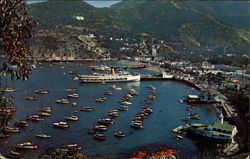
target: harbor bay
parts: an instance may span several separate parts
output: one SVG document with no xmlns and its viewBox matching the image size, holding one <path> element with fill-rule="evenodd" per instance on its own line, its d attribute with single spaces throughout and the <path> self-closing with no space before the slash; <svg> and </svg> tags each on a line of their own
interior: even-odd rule
<svg viewBox="0 0 250 159">
<path fill-rule="evenodd" d="M 186 155 L 190 158 L 200 157 L 202 150 L 202 141 L 189 138 L 184 135 L 183 139 L 179 140 L 173 139 L 177 135 L 171 130 L 186 123 L 181 120 L 188 116 L 190 112 L 186 110 L 187 104 L 179 102 L 179 99 L 185 99 L 188 94 L 199 94 L 199 92 L 184 83 L 173 81 L 148 81 L 121 83 L 114 83 L 117 89 L 110 88 L 113 83 L 81 83 L 77 80 L 72 80 L 74 75 L 69 74 L 70 70 L 79 74 L 88 74 L 92 73 L 87 66 L 80 63 L 67 63 L 61 64 L 43 63 L 38 65 L 38 68 L 34 70 L 28 81 L 24 81 L 18 80 L 14 83 L 9 80 L 8 85 L 13 85 L 18 91 L 9 93 L 14 99 L 14 104 L 17 110 L 10 125 L 14 125 L 15 122 L 26 119 L 30 114 L 36 114 L 42 109 L 49 106 L 52 110 L 52 115 L 48 117 L 44 117 L 44 121 L 34 122 L 29 121 L 30 125 L 26 128 L 20 128 L 20 133 L 11 135 L 9 138 L 1 139 L 2 148 L 0 153 L 7 154 L 15 148 L 15 144 L 20 142 L 31 141 L 38 145 L 38 149 L 25 152 L 22 156 L 36 158 L 49 147 L 60 148 L 69 144 L 75 143 L 83 148 L 80 151 L 90 157 L 97 157 L 104 156 L 110 158 L 127 158 L 131 156 L 134 151 L 145 150 L 149 151 L 163 147 L 180 150 L 177 155 L 184 159 Z M 92 134 L 88 134 L 98 122 L 98 119 L 105 117 L 110 110 L 118 109 L 122 105 L 118 102 L 127 94 L 130 89 L 138 91 L 139 95 L 133 97 L 130 101 L 132 104 L 127 111 L 121 112 L 113 124 L 109 126 L 107 131 L 103 133 L 108 138 L 104 141 L 99 141 L 94 139 Z M 148 118 L 144 120 L 144 129 L 138 130 L 130 127 L 130 123 L 143 106 L 146 106 L 145 99 L 153 94 L 157 97 L 150 106 L 154 112 Z M 218 116 L 213 107 L 207 104 L 198 104 L 191 112 L 200 114 L 201 118 L 199 122 L 208 124 L 219 121 Z M 58 129 L 52 126 L 54 122 L 64 121 L 64 118 L 73 114 L 79 117 L 79 121 L 68 121 L 70 127 L 66 129 Z M 69 98 L 70 104 L 59 104 L 55 101 L 66 97 L 73 92 L 68 90 L 74 90 L 74 93 L 79 94 L 79 98 Z M 42 132 L 49 134 L 53 137 L 46 139 L 40 139 L 35 136 Z M 140 74 L 154 74 L 154 72 L 134 69 L 130 73 L 137 72 Z M 120 131 L 124 132 L 127 136 L 123 138 L 118 138 L 114 137 L 114 133 Z M 39 89 L 45 89 L 50 92 L 47 94 L 35 94 L 34 91 Z M 79 111 L 84 107 L 90 107 L 94 110 L 90 112 Z M 32 96 L 36 96 L 38 100 L 25 100 L 25 96 Z M 107 99 L 103 102 L 96 102 L 97 97 L 106 97 Z M 148 84 L 155 87 L 155 92 L 147 88 Z M 2 85 L 7 81 L 2 76 Z M 112 95 L 104 95 L 108 91 L 112 92 Z M 73 101 L 77 105 L 71 105 Z"/>
</svg>

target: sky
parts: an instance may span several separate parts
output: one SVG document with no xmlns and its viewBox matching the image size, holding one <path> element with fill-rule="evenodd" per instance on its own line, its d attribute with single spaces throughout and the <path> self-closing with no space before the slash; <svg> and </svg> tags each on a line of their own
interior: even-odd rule
<svg viewBox="0 0 250 159">
<path fill-rule="evenodd" d="M 113 4 L 117 3 L 121 0 L 111 0 L 107 1 L 97 0 L 93 0 L 91 1 L 85 1 L 88 3 L 94 6 L 99 8 L 104 7 L 109 7 Z M 47 1 L 45 0 L 28 0 L 28 4 L 36 3 L 44 1 Z"/>
</svg>

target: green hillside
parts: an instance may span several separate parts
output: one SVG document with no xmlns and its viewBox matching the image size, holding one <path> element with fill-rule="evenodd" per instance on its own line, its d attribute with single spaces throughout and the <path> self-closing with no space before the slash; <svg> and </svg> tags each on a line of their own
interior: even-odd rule
<svg viewBox="0 0 250 159">
<path fill-rule="evenodd" d="M 138 36 L 142 33 L 150 34 L 154 37 L 161 39 L 169 43 L 173 43 L 171 47 L 178 50 L 183 50 L 184 47 L 187 48 L 186 52 L 193 52 L 204 55 L 215 54 L 226 54 L 230 53 L 237 54 L 247 54 L 250 47 L 249 33 L 250 27 L 250 2 L 225 1 L 221 2 L 217 1 L 136 1 L 132 0 L 126 1 L 122 1 L 108 8 L 96 8 L 80 0 L 63 0 L 57 1 L 49 0 L 48 2 L 38 3 L 30 5 L 30 15 L 39 22 L 39 31 L 32 42 L 37 44 L 41 43 L 48 48 L 56 49 L 62 46 L 66 48 L 70 45 L 75 47 L 78 51 L 82 46 L 95 47 L 115 50 L 117 56 L 118 49 L 124 45 L 122 42 L 118 42 L 107 40 L 111 37 L 116 38 L 122 37 L 139 42 Z M 100 39 L 92 39 L 93 42 L 89 41 L 91 39 L 80 41 L 76 37 L 89 35 L 91 33 L 103 38 Z M 53 43 L 47 42 L 54 38 Z M 83 49 L 80 54 L 86 54 Z M 83 18 L 80 21 L 77 17 Z M 88 44 L 96 44 L 89 46 Z M 173 46 L 177 43 L 179 45 Z"/>
</svg>

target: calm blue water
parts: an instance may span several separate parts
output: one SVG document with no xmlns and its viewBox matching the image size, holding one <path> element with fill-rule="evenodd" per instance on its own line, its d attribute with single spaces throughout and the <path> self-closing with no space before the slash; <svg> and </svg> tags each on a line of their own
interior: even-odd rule
<svg viewBox="0 0 250 159">
<path fill-rule="evenodd" d="M 48 66 L 48 64 L 43 64 L 47 66 L 42 69 L 35 70 L 28 81 L 16 81 L 15 85 L 18 91 L 10 94 L 14 97 L 14 102 L 17 109 L 12 125 L 16 121 L 23 120 L 29 115 L 38 112 L 42 107 L 51 106 L 53 110 L 53 115 L 38 123 L 30 122 L 29 128 L 35 128 L 32 132 L 27 128 L 21 129 L 21 134 L 14 134 L 6 140 L 0 140 L 1 146 L 0 153 L 7 154 L 10 150 L 14 149 L 14 144 L 26 141 L 31 141 L 39 145 L 39 149 L 34 151 L 27 152 L 25 155 L 31 158 L 37 158 L 38 154 L 49 147 L 60 147 L 72 143 L 76 143 L 83 147 L 82 152 L 88 156 L 93 157 L 101 155 L 111 158 L 125 158 L 133 152 L 142 149 L 153 149 L 162 146 L 173 148 L 180 149 L 179 156 L 183 158 L 190 158 L 197 157 L 201 150 L 197 147 L 198 141 L 194 141 L 186 137 L 182 140 L 177 141 L 171 138 L 176 134 L 171 132 L 172 129 L 184 123 L 180 120 L 187 115 L 186 104 L 179 103 L 177 99 L 183 99 L 186 94 L 193 93 L 197 94 L 199 93 L 183 83 L 171 81 L 149 81 L 126 83 L 117 83 L 116 86 L 123 89 L 120 91 L 107 88 L 112 84 L 81 84 L 77 81 L 72 80 L 73 76 L 68 74 L 68 71 L 75 71 L 81 74 L 86 73 L 90 73 L 86 66 L 80 66 L 80 64 L 68 64 L 64 69 L 57 66 Z M 105 116 L 109 110 L 119 108 L 120 104 L 118 102 L 127 92 L 130 87 L 140 91 L 140 95 L 132 98 L 132 105 L 128 111 L 122 112 L 114 124 L 110 126 L 108 130 L 105 134 L 108 137 L 106 141 L 102 142 L 94 140 L 92 135 L 86 133 L 96 124 L 98 119 Z M 130 121 L 135 118 L 135 114 L 139 111 L 143 105 L 142 103 L 146 97 L 151 92 L 145 86 L 151 84 L 158 88 L 156 89 L 157 98 L 152 105 L 154 112 L 149 118 L 144 121 L 145 130 L 135 130 L 130 127 Z M 64 120 L 64 116 L 72 115 L 75 110 L 79 110 L 82 106 L 88 106 L 96 108 L 93 112 L 78 112 L 79 121 L 74 122 L 70 122 L 70 128 L 63 130 L 53 128 L 52 123 Z M 199 105 L 193 112 L 199 113 L 202 118 L 199 122 L 208 123 L 218 121 L 216 114 L 210 105 Z M 68 104 L 65 105 L 55 104 L 55 99 L 65 98 L 69 92 L 64 91 L 68 88 L 78 88 L 77 93 L 80 93 L 80 98 L 71 100 L 77 102 L 78 106 L 74 107 Z M 36 95 L 31 92 L 37 89 L 47 89 L 51 92 L 45 95 L 38 95 L 38 101 L 27 101 L 23 99 L 27 95 Z M 97 97 L 104 96 L 103 93 L 109 90 L 113 92 L 113 96 L 107 96 L 108 99 L 103 103 L 96 103 L 95 100 Z M 39 139 L 34 136 L 42 131 L 54 136 L 49 139 Z M 113 136 L 114 132 L 121 130 L 129 135 L 125 138 L 119 139 Z M 148 73 L 147 71 L 141 70 L 132 70 L 137 72 Z"/>
</svg>

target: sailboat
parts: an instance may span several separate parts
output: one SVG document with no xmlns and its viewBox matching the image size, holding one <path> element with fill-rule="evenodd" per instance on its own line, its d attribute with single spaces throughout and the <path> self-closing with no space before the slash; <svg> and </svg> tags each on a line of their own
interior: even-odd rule
<svg viewBox="0 0 250 159">
<path fill-rule="evenodd" d="M 2 91 L 5 92 L 15 92 L 17 89 L 13 87 L 8 87 L 8 77 L 6 73 L 4 74 L 5 78 L 5 88 L 2 88 Z"/>
<path fill-rule="evenodd" d="M 29 88 L 28 93 L 29 94 L 31 94 L 29 95 L 25 96 L 25 100 L 37 100 L 37 97 L 33 95 L 30 95 L 33 93 L 31 93 L 32 91 L 31 92 Z M 32 88 L 31 87 L 31 89 L 32 89 Z"/>
<path fill-rule="evenodd" d="M 50 107 L 46 107 L 45 109 L 42 109 L 43 102 L 43 98 L 41 98 L 41 108 L 42 112 L 41 110 L 39 114 L 41 116 L 50 116 L 51 115 L 51 111 Z M 51 138 L 51 136 L 47 134 L 42 132 L 41 134 L 37 134 L 36 137 L 41 138 Z M 40 129 L 42 130 L 42 123 L 41 121 Z M 48 110 L 49 111 L 44 111 L 44 110 Z M 45 115 L 46 114 L 48 115 Z"/>
</svg>

